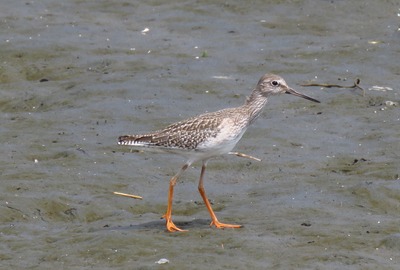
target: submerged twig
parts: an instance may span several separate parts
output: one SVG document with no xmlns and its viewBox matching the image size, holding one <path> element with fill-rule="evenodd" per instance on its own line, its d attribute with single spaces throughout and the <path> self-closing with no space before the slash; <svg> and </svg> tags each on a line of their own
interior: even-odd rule
<svg viewBox="0 0 400 270">
<path fill-rule="evenodd" d="M 335 84 L 327 84 L 311 83 L 301 84 L 301 86 L 316 86 L 330 88 L 357 88 L 363 91 L 363 96 L 365 96 L 365 90 L 358 84 L 360 84 L 360 80 L 361 79 L 357 78 L 354 80 L 354 84 L 350 86 L 346 86 Z"/>
<path fill-rule="evenodd" d="M 124 193 L 118 192 L 113 192 L 113 194 L 122 196 L 127 197 L 133 198 L 136 199 L 143 199 L 141 196 Z"/>
<path fill-rule="evenodd" d="M 261 159 L 242 153 L 238 152 L 230 152 L 227 154 L 235 155 L 240 157 L 252 159 L 257 161 L 261 161 Z"/>
</svg>

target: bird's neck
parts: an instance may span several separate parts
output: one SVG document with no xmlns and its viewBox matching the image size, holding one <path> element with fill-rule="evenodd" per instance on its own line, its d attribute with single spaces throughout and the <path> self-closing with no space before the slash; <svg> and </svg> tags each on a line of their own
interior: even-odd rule
<svg viewBox="0 0 400 270">
<path fill-rule="evenodd" d="M 245 104 L 243 106 L 245 107 L 249 114 L 249 124 L 252 124 L 260 115 L 263 109 L 267 102 L 267 97 L 264 95 L 256 88 L 246 100 Z"/>
</svg>

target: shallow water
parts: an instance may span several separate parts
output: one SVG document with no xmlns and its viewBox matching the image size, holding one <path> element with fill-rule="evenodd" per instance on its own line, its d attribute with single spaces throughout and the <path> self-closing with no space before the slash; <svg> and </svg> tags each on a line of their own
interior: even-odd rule
<svg viewBox="0 0 400 270">
<path fill-rule="evenodd" d="M 234 1 L 229 4 L 183 1 L 168 5 L 159 0 L 142 3 L 122 3 L 48 0 L 24 2 L 12 1 L 2 3 L 0 32 L 1 132 L 0 253 L 1 269 L 51 269 L 62 267 L 69 269 L 147 269 L 159 267 L 171 269 L 397 269 L 400 265 L 399 209 L 400 205 L 399 156 L 400 106 L 386 106 L 385 101 L 399 102 L 398 54 L 400 50 L 399 20 L 400 6 L 396 1 L 269 1 Z M 236 230 L 219 230 L 209 227 L 209 216 L 197 192 L 199 164 L 187 171 L 176 188 L 173 213 L 175 222 L 189 233 L 165 233 L 162 217 L 166 207 L 168 180 L 184 162 L 180 157 L 162 154 L 130 153 L 130 149 L 116 146 L 116 138 L 121 134 L 151 131 L 172 122 L 201 113 L 241 104 L 261 75 L 267 72 L 279 73 L 295 89 L 322 101 L 319 105 L 288 95 L 272 98 L 262 115 L 237 146 L 235 150 L 261 158 L 261 163 L 228 155 L 211 161 L 206 174 L 205 186 L 217 214 L 221 221 L 243 224 L 244 228 Z M 366 96 L 360 90 L 298 86 L 308 81 L 350 85 L 359 77 Z M 138 201 L 112 195 L 113 190 L 141 195 L 145 199 Z M 160 266 L 154 263 L 165 257 L 170 263 Z M 380 85 L 385 91 L 367 90 Z"/>
</svg>

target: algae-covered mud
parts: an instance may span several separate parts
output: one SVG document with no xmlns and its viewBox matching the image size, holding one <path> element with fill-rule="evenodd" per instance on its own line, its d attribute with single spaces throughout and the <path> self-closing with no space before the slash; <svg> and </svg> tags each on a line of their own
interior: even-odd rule
<svg viewBox="0 0 400 270">
<path fill-rule="evenodd" d="M 7 269 L 293 269 L 398 269 L 400 265 L 400 203 L 399 156 L 400 112 L 398 55 L 400 50 L 399 20 L 400 8 L 398 1 L 234 1 L 223 3 L 212 1 L 145 2 L 75 1 L 7 1 L 1 4 L 0 19 L 0 140 L 0 269 Z M 201 164 L 195 164 L 185 172 L 175 189 L 174 222 L 189 232 L 168 234 L 161 216 L 165 213 L 169 179 L 184 164 L 182 158 L 174 155 L 132 151 L 115 144 L 118 135 L 151 131 L 178 120 L 205 112 L 242 104 L 260 77 L 267 72 L 279 74 L 294 88 L 321 101 L 317 104 L 288 95 L 271 98 L 262 115 L 243 137 L 234 150 L 263 159 L 259 162 L 230 155 L 210 161 L 205 178 L 205 187 L 220 221 L 245 225 L 242 229 L 220 230 L 209 227 L 210 219 L 197 190 Z M 357 77 L 363 90 L 348 88 L 301 87 L 305 83 L 352 85 Z M 114 195 L 114 191 L 140 195 L 144 199 L 136 200 Z"/>
</svg>

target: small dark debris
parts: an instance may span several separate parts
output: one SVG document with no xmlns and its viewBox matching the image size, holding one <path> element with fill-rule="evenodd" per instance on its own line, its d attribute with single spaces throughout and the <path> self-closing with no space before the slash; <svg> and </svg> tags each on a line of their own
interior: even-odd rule
<svg viewBox="0 0 400 270">
<path fill-rule="evenodd" d="M 362 158 L 360 159 L 354 159 L 353 163 L 351 164 L 353 165 L 359 162 L 363 162 L 368 161 L 366 159 Z"/>
<path fill-rule="evenodd" d="M 71 208 L 64 211 L 64 212 L 66 215 L 75 216 L 77 211 L 77 209 L 75 208 Z"/>
<path fill-rule="evenodd" d="M 76 149 L 76 150 L 81 152 L 85 154 L 87 154 L 85 150 L 80 147 Z"/>
<path fill-rule="evenodd" d="M 373 97 L 368 100 L 368 105 L 371 107 L 382 106 L 384 102 L 383 98 L 381 97 Z"/>
<path fill-rule="evenodd" d="M 204 28 L 201 26 L 195 26 L 190 29 L 195 30 L 200 30 Z"/>
<path fill-rule="evenodd" d="M 50 81 L 48 79 L 44 78 L 42 78 L 42 80 L 41 78 L 39 82 L 45 82 Z"/>
<path fill-rule="evenodd" d="M 309 222 L 304 222 L 300 225 L 302 226 L 309 227 L 311 226 L 311 223 Z"/>
</svg>

